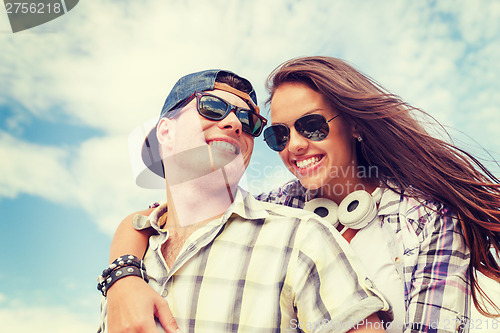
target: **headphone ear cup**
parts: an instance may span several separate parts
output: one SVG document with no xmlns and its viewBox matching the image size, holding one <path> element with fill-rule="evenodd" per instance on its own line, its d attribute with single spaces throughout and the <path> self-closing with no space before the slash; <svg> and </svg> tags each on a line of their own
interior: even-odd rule
<svg viewBox="0 0 500 333">
<path fill-rule="evenodd" d="M 330 223 L 335 227 L 339 224 L 338 218 L 338 205 L 333 201 L 328 199 L 322 198 L 316 198 L 306 203 L 303 209 L 313 212 L 321 217 Z"/>
<path fill-rule="evenodd" d="M 360 229 L 368 225 L 377 215 L 377 208 L 376 203 L 372 196 L 368 192 L 361 190 L 357 191 L 354 191 L 344 198 L 339 207 L 338 214 L 338 219 L 345 227 L 353 229 Z"/>
</svg>

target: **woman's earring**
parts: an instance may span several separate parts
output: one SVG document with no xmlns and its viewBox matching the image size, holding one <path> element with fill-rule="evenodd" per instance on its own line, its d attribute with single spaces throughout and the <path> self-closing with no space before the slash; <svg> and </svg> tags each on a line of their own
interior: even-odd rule
<svg viewBox="0 0 500 333">
<path fill-rule="evenodd" d="M 360 136 L 357 137 L 358 142 L 364 141 L 362 140 L 364 139 Z"/>
</svg>

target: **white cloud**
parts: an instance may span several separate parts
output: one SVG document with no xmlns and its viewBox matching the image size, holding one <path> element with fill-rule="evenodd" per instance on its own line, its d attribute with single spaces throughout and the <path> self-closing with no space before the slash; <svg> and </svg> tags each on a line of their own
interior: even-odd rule
<svg viewBox="0 0 500 333">
<path fill-rule="evenodd" d="M 69 332 L 80 333 L 96 332 L 98 327 L 98 316 L 87 315 L 79 313 L 75 313 L 62 306 L 58 307 L 45 307 L 19 304 L 19 302 L 11 302 L 9 308 L 0 307 L 0 320 L 3 332 L 26 332 L 49 333 L 65 333 Z"/>
<path fill-rule="evenodd" d="M 146 190 L 138 188 L 135 184 L 130 166 L 127 136 L 116 136 L 87 140 L 81 147 L 70 170 L 74 179 L 74 191 L 76 200 L 98 223 L 101 229 L 109 233 L 114 232 L 117 225 L 123 218 L 134 211 L 146 209 L 149 204 L 155 201 L 165 200 L 165 192 L 158 190 Z"/>
<path fill-rule="evenodd" d="M 70 182 L 69 175 L 65 172 L 64 165 L 68 157 L 69 152 L 56 148 L 27 143 L 16 139 L 5 132 L 0 131 L 0 156 L 2 156 L 2 171 L 0 174 L 0 196 L 13 198 L 20 193 L 25 193 L 33 195 L 38 195 L 55 201 L 62 200 L 66 197 L 61 189 Z"/>
<path fill-rule="evenodd" d="M 500 328 L 500 322 L 499 318 L 491 319 L 493 318 L 488 318 L 480 314 L 478 310 L 472 305 L 471 318 L 471 333 L 491 333 L 498 332 L 498 328 Z M 498 306 L 500 298 L 500 284 L 486 277 L 480 273 L 478 273 L 478 281 L 481 287 L 494 303 Z M 488 311 L 494 312 L 491 306 L 487 306 Z M 485 305 L 487 305 L 486 301 L 479 299 Z"/>
<path fill-rule="evenodd" d="M 406 1 L 368 3 L 358 1 L 326 3 L 319 1 L 306 2 L 268 1 L 243 2 L 209 1 L 203 3 L 166 1 L 160 3 L 151 1 L 125 2 L 102 1 L 98 3 L 82 2 L 69 14 L 38 29 L 53 29 L 53 33 L 25 33 L 7 37 L 6 51 L 0 55 L 3 65 L 4 89 L 9 95 L 26 104 L 30 112 L 47 116 L 52 114 L 51 106 L 62 105 L 65 112 L 89 125 L 111 131 L 121 131 L 159 113 L 162 102 L 176 78 L 187 72 L 209 67 L 228 67 L 242 72 L 253 80 L 261 93 L 261 101 L 265 97 L 262 84 L 269 71 L 282 61 L 298 55 L 323 54 L 343 56 L 400 94 L 437 114 L 439 119 L 454 120 L 448 115 L 454 110 L 457 102 L 439 99 L 446 91 L 454 97 L 462 81 L 457 63 L 470 46 L 482 48 L 478 41 L 492 42 L 499 39 L 493 28 L 499 21 L 498 5 L 488 1 L 467 10 L 453 3 L 441 2 L 432 6 L 426 3 Z M 487 57 L 473 57 L 477 65 L 495 59 L 493 54 Z M 497 82 L 497 66 L 492 68 L 487 82 Z"/>
<path fill-rule="evenodd" d="M 65 16 L 30 32 L 16 34 L 7 38 L 1 56 L 3 81 L 0 85 L 5 94 L 23 104 L 30 113 L 46 117 L 53 117 L 53 106 L 63 106 L 61 111 L 91 126 L 115 132 L 123 130 L 159 113 L 163 100 L 176 79 L 187 72 L 213 67 L 225 67 L 236 70 L 244 67 L 247 74 L 258 68 L 248 61 L 253 54 L 247 54 L 245 50 L 253 50 L 254 39 L 246 42 L 246 22 L 252 21 L 235 6 L 229 6 L 224 2 L 193 3 L 194 7 L 173 1 L 161 2 L 141 1 L 140 5 L 134 2 L 122 2 L 118 5 L 113 1 L 103 1 L 98 3 L 82 2 L 71 12 Z M 51 29 L 54 33 L 35 33 Z"/>
<path fill-rule="evenodd" d="M 458 5 L 456 1 L 450 0 L 436 2 L 436 8 L 446 13 L 451 13 L 455 15 L 457 19 L 459 32 L 468 43 L 475 43 L 499 38 L 498 37 L 498 33 L 500 30 L 500 22 L 498 19 L 500 16 L 500 3 L 496 1 L 481 0 L 479 1 L 462 1 Z"/>
<path fill-rule="evenodd" d="M 0 156 L 4 157 L 2 163 L 2 171 L 0 175 L 0 197 L 14 197 L 21 193 L 25 193 L 45 198 L 53 202 L 80 207 L 86 210 L 101 229 L 110 234 L 114 231 L 118 223 L 126 216 L 134 211 L 141 210 L 147 208 L 148 204 L 156 200 L 165 200 L 163 191 L 142 190 L 135 185 L 130 167 L 127 142 L 127 136 L 106 137 L 87 140 L 74 151 L 67 151 L 62 148 L 49 147 L 21 141 L 5 133 L 0 132 Z"/>
</svg>

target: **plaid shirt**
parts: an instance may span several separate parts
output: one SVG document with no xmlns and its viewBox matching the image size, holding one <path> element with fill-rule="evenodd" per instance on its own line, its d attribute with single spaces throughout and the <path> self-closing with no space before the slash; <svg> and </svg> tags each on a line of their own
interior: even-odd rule
<svg viewBox="0 0 500 333">
<path fill-rule="evenodd" d="M 330 225 L 325 223 L 312 213 L 288 207 L 261 202 L 240 190 L 234 203 L 221 219 L 217 219 L 198 229 L 188 238 L 171 268 L 167 267 L 161 250 L 169 235 L 167 230 L 158 228 L 158 219 L 166 210 L 166 205 L 161 205 L 148 217 L 137 215 L 134 226 L 139 229 L 151 226 L 160 233 L 151 237 L 149 247 L 144 259 L 151 286 L 167 300 L 179 326 L 183 332 L 346 332 L 358 322 L 376 312 L 387 317 L 391 316 L 389 304 L 372 287 L 357 258 L 341 235 Z"/>
<path fill-rule="evenodd" d="M 397 269 L 404 283 L 404 290 L 406 313 L 404 333 L 425 332 L 447 333 L 452 332 L 467 332 L 471 305 L 471 292 L 469 282 L 469 270 L 470 252 L 460 230 L 459 222 L 445 205 L 432 201 L 418 201 L 408 196 L 400 195 L 388 189 L 384 189 L 378 212 L 382 222 L 389 224 L 395 235 L 396 242 L 394 251 L 403 259 Z M 300 208 L 314 197 L 296 180 L 287 183 L 282 187 L 255 197 L 259 200 Z"/>
</svg>

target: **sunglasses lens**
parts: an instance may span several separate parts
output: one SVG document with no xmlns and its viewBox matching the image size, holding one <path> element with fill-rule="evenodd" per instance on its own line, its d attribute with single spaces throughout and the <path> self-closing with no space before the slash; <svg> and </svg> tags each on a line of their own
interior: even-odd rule
<svg viewBox="0 0 500 333">
<path fill-rule="evenodd" d="M 215 96 L 209 95 L 202 95 L 199 99 L 198 106 L 198 110 L 200 114 L 207 118 L 211 120 L 222 120 L 227 114 L 228 109 L 228 105 L 224 101 L 219 98 Z"/>
<path fill-rule="evenodd" d="M 230 106 L 224 100 L 212 95 L 203 95 L 199 97 L 198 108 L 199 113 L 208 119 L 218 121 L 224 119 L 229 114 Z M 257 114 L 250 110 L 237 108 L 236 113 L 237 116 L 242 125 L 242 130 L 247 133 L 255 137 L 260 135 L 264 125 L 262 119 Z"/>
<path fill-rule="evenodd" d="M 295 123 L 295 127 L 296 131 L 306 138 L 312 141 L 322 141 L 328 136 L 329 132 L 329 128 L 328 124 L 326 120 L 322 115 L 318 114 L 312 114 L 301 117 Z"/>
<path fill-rule="evenodd" d="M 274 125 L 267 128 L 264 132 L 264 139 L 268 145 L 272 150 L 280 152 L 285 148 L 288 142 L 289 138 L 289 132 L 288 128 L 284 125 Z"/>
<path fill-rule="evenodd" d="M 262 131 L 263 127 L 263 122 L 253 111 L 244 109 L 239 109 L 237 112 L 237 116 L 242 125 L 242 130 L 247 133 L 255 137 L 260 135 Z"/>
</svg>

